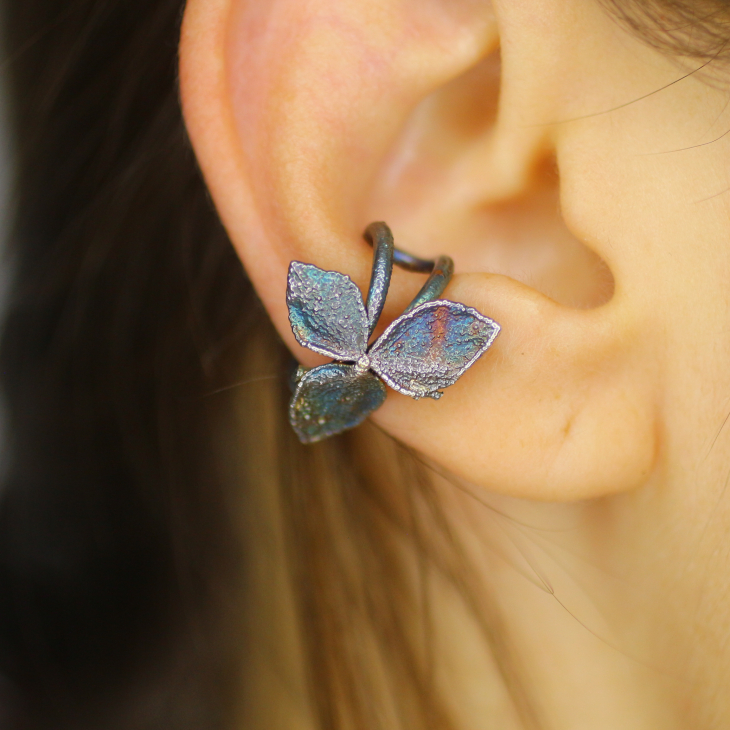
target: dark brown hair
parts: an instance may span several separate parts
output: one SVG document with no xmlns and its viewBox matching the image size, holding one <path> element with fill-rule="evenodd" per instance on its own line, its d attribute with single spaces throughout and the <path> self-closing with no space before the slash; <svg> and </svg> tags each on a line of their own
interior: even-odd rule
<svg viewBox="0 0 730 730">
<path fill-rule="evenodd" d="M 238 540 L 225 509 L 225 488 L 210 459 L 213 424 L 222 418 L 222 401 L 199 396 L 232 376 L 225 364 L 263 316 L 214 212 L 195 165 L 180 115 L 176 84 L 180 1 L 29 0 L 5 3 L 5 39 L 11 103 L 12 149 L 17 174 L 16 221 L 8 249 L 13 273 L 1 358 L 10 439 L 0 515 L 0 666 L 18 727 L 223 727 L 226 713 L 225 689 L 240 652 L 220 619 L 220 581 L 236 575 Z"/>
<path fill-rule="evenodd" d="M 601 0 L 611 13 L 627 28 L 656 48 L 669 54 L 691 58 L 726 60 L 730 55 L 730 2 L 726 0 Z"/>
<path fill-rule="evenodd" d="M 378 729 L 387 701 L 427 727 L 446 727 L 446 719 L 411 648 L 412 593 L 393 548 L 394 532 L 404 528 L 382 502 L 350 436 L 304 450 L 285 424 L 287 356 L 258 302 L 219 223 L 196 166 L 181 119 L 176 81 L 181 0 L 72 0 L 66 3 L 30 0 L 5 6 L 17 184 L 16 220 L 10 245 L 13 273 L 1 358 L 11 441 L 0 516 L 0 663 L 7 699 L 19 727 L 210 728 L 230 726 L 245 699 L 249 651 L 245 627 L 260 598 L 247 570 L 263 550 L 257 530 L 261 491 L 280 491 L 297 604 L 306 640 L 306 674 L 322 727 Z M 396 682 L 384 693 L 367 681 L 375 653 Z M 250 377 L 259 385 L 217 392 L 234 381 Z"/>
</svg>

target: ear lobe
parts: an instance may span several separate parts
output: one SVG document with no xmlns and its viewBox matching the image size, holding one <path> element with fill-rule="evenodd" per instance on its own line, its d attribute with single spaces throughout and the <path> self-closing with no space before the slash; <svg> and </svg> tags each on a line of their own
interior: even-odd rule
<svg viewBox="0 0 730 730">
<path fill-rule="evenodd" d="M 403 397 L 391 397 L 372 417 L 384 430 L 468 482 L 495 491 L 530 499 L 560 501 L 587 499 L 637 488 L 650 478 L 656 462 L 658 446 L 657 406 L 661 384 L 659 362 L 653 351 L 654 341 L 643 334 L 643 322 L 628 321 L 624 303 L 615 298 L 602 308 L 586 311 L 565 308 L 507 277 L 485 274 L 458 275 L 447 291 L 450 299 L 467 302 L 503 325 L 494 347 L 437 402 L 415 402 Z"/>
<path fill-rule="evenodd" d="M 576 499 L 634 487 L 648 477 L 655 455 L 653 370 L 636 374 L 636 349 L 646 344 L 633 327 L 622 297 L 594 310 L 575 310 L 512 278 L 476 272 L 501 270 L 519 277 L 515 249 L 530 263 L 537 259 L 534 222 L 544 181 L 540 174 L 553 152 L 552 132 L 524 125 L 524 109 L 537 102 L 512 89 L 506 95 L 523 106 L 497 105 L 495 99 L 455 115 L 455 100 L 465 101 L 493 70 L 498 26 L 483 4 L 464 0 L 306 0 L 241 1 L 237 0 L 188 0 L 181 47 L 181 87 L 186 121 L 200 164 L 224 224 L 278 330 L 302 362 L 311 366 L 322 361 L 296 345 L 290 328 L 285 300 L 287 266 L 295 259 L 349 275 L 366 290 L 372 253 L 360 236 L 370 219 L 394 220 L 397 244 L 417 254 L 447 253 L 455 257 L 458 273 L 444 296 L 474 307 L 503 326 L 494 348 L 437 402 L 416 402 L 394 393 L 373 417 L 385 429 L 460 476 L 488 488 L 542 499 Z M 589 281 L 588 306 L 603 303 L 607 297 L 590 298 L 604 283 L 591 281 L 591 270 L 601 271 L 600 260 L 566 230 L 556 209 L 558 179 L 552 175 L 552 223 L 547 238 L 563 258 L 556 268 L 563 273 L 569 260 L 567 283 Z M 397 317 L 423 282 L 416 274 L 396 273 L 384 319 Z M 484 246 L 500 225 L 501 248 Z M 513 67 L 505 63 L 500 72 L 503 86 Z M 451 129 L 451 145 L 443 146 L 445 128 Z"/>
</svg>

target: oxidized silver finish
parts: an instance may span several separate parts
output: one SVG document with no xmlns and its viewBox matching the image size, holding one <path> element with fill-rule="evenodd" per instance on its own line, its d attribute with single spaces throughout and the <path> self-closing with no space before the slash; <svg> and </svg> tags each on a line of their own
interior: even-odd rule
<svg viewBox="0 0 730 730">
<path fill-rule="evenodd" d="M 366 304 L 368 319 L 368 336 L 372 335 L 383 309 L 390 283 L 395 249 L 392 233 L 387 226 L 375 223 L 368 226 L 364 234 L 364 238 L 374 249 L 373 265 L 369 289 Z"/>
<path fill-rule="evenodd" d="M 438 299 L 453 274 L 453 263 L 449 257 L 441 257 L 436 262 L 422 260 L 395 249 L 390 231 L 384 223 L 373 223 L 368 228 L 364 236 L 374 247 L 374 265 L 366 306 L 358 288 L 350 278 L 340 273 L 325 271 L 313 265 L 294 261 L 290 266 L 287 293 L 290 321 L 295 337 L 301 345 L 339 361 L 308 370 L 299 369 L 295 378 L 295 388 L 289 411 L 290 422 L 302 442 L 311 443 L 357 426 L 385 401 L 385 382 L 399 392 L 417 399 L 424 397 L 441 398 L 441 389 L 451 385 L 490 347 L 500 330 L 500 326 L 474 309 L 459 303 Z M 368 342 L 384 306 L 394 261 L 410 271 L 431 271 L 429 279 L 402 316 L 395 320 L 369 348 Z"/>
<path fill-rule="evenodd" d="M 295 337 L 300 344 L 320 354 L 340 360 L 356 360 L 366 349 L 368 337 L 367 315 L 360 292 L 355 283 L 347 276 L 337 272 L 325 271 L 312 265 L 294 261 L 290 265 L 288 277 L 287 299 L 290 323 Z"/>
<path fill-rule="evenodd" d="M 392 388 L 416 399 L 427 397 L 438 399 L 443 395 L 442 389 L 454 384 L 458 379 L 491 345 L 500 330 L 500 326 L 471 307 L 446 300 L 435 300 L 421 305 L 395 320 L 369 350 L 370 367 Z"/>
<path fill-rule="evenodd" d="M 406 309 L 404 314 L 409 312 L 424 303 L 438 299 L 445 289 L 453 275 L 454 269 L 454 264 L 452 259 L 447 256 L 440 256 L 433 265 L 433 269 L 429 278 L 422 288 Z"/>
<path fill-rule="evenodd" d="M 345 364 L 332 363 L 306 371 L 300 381 L 290 405 L 290 419 L 301 441 L 305 443 L 311 443 L 359 425 L 373 411 L 382 405 L 386 397 L 386 388 L 382 381 L 373 374 Z"/>
</svg>

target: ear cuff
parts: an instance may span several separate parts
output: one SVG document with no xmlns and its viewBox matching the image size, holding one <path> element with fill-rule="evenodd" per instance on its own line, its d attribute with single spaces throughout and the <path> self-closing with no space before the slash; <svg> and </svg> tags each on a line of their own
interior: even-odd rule
<svg viewBox="0 0 730 730">
<path fill-rule="evenodd" d="M 294 392 L 289 408 L 289 421 L 302 443 L 312 443 L 357 426 L 384 402 L 387 394 L 385 385 L 416 400 L 425 397 L 440 399 L 443 389 L 453 384 L 492 344 L 501 328 L 496 322 L 464 304 L 439 299 L 453 275 L 454 265 L 450 257 L 442 256 L 434 261 L 421 259 L 395 248 L 392 233 L 384 222 L 369 224 L 363 237 L 374 248 L 373 267 L 366 303 L 354 282 L 346 275 L 297 261 L 290 263 L 286 296 L 292 330 L 299 344 L 336 361 L 313 369 L 298 368 L 294 378 Z M 427 281 L 401 316 L 394 320 L 374 343 L 369 343 L 385 305 L 394 263 L 406 270 L 429 274 Z"/>
</svg>

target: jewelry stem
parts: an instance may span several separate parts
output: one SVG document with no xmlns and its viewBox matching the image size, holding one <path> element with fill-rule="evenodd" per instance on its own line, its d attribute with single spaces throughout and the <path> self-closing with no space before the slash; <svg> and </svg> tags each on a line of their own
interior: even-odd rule
<svg viewBox="0 0 730 730">
<path fill-rule="evenodd" d="M 392 234 L 386 223 L 376 222 L 369 225 L 364 233 L 364 238 L 374 249 L 372 273 L 366 304 L 368 324 L 368 336 L 372 335 L 383 309 L 390 283 L 394 256 L 394 243 Z"/>
</svg>

